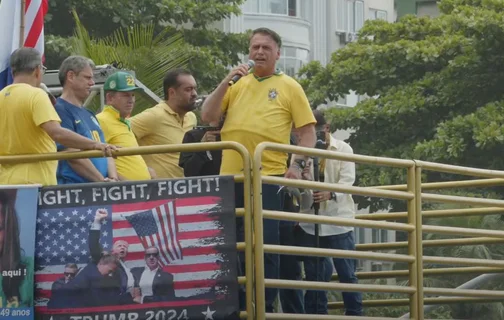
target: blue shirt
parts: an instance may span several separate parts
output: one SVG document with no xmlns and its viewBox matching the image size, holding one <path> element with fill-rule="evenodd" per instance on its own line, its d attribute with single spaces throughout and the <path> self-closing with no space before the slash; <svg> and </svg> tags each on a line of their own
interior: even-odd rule
<svg viewBox="0 0 504 320">
<path fill-rule="evenodd" d="M 76 133 L 93 140 L 103 143 L 105 140 L 103 132 L 98 121 L 93 113 L 83 107 L 76 106 L 68 102 L 61 98 L 58 98 L 56 103 L 55 108 L 61 120 L 61 126 Z M 87 183 L 91 181 L 78 175 L 70 166 L 67 161 L 59 161 L 57 173 L 58 184 Z M 96 168 L 104 177 L 108 177 L 108 162 L 107 158 L 104 157 L 100 158 L 91 158 L 90 160 Z M 58 152 L 68 148 L 60 144 L 57 145 Z"/>
</svg>

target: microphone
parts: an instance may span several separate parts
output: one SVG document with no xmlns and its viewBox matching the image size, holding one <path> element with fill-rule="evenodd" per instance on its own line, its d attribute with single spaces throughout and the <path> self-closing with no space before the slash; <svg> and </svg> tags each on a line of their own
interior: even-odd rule
<svg viewBox="0 0 504 320">
<path fill-rule="evenodd" d="M 238 74 L 237 73 L 229 82 L 229 86 L 231 86 L 237 82 L 239 81 L 239 80 L 242 76 Z M 249 60 L 248 63 L 249 69 L 254 67 L 255 66 L 255 62 L 253 60 Z"/>
</svg>

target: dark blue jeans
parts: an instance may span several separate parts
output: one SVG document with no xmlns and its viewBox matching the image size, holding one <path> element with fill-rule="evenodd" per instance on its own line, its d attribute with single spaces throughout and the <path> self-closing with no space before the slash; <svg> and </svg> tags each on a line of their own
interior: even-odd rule
<svg viewBox="0 0 504 320">
<path fill-rule="evenodd" d="M 281 211 L 283 205 L 281 197 L 278 193 L 279 187 L 278 185 L 263 184 L 262 193 L 263 209 Z M 280 231 L 279 229 L 280 221 L 276 220 L 264 219 L 263 226 L 264 244 L 280 244 Z M 270 279 L 279 279 L 279 268 L 280 262 L 278 254 L 265 254 L 264 257 L 265 278 Z M 273 305 L 278 294 L 278 289 L 274 288 L 265 288 L 265 298 L 266 312 L 271 313 L 274 311 Z M 244 206 L 244 196 L 243 183 L 235 183 L 235 204 L 238 209 Z M 237 242 L 244 241 L 244 234 L 243 221 L 240 217 L 237 221 Z M 245 267 L 244 255 L 241 251 L 238 256 L 239 262 L 239 275 L 244 275 Z M 240 309 L 245 310 L 245 295 L 242 287 L 239 294 Z"/>
<path fill-rule="evenodd" d="M 316 261 L 317 257 L 303 257 L 305 273 L 307 281 L 324 281 L 329 282 L 331 278 L 333 269 L 330 258 L 319 258 L 319 271 L 316 270 Z M 328 314 L 327 302 L 328 303 L 326 291 L 321 291 L 307 290 L 304 297 L 305 305 L 305 310 L 307 314 Z M 321 236 L 319 239 L 320 248 L 347 250 L 355 250 L 355 244 L 353 232 L 348 232 L 343 234 L 331 236 Z M 358 279 L 355 275 L 356 267 L 356 259 L 334 258 L 333 263 L 341 283 L 358 283 Z M 343 300 L 346 311 L 344 315 L 363 315 L 362 302 L 362 294 L 359 292 L 342 292 Z M 315 236 L 307 233 L 300 227 L 296 227 L 296 238 L 300 246 L 315 247 Z"/>
<path fill-rule="evenodd" d="M 279 295 L 283 313 L 300 314 L 304 314 L 305 312 L 303 298 L 303 291 L 298 289 L 280 289 L 280 293 Z M 290 255 L 280 255 L 280 279 L 287 280 L 302 280 L 302 273 L 300 260 L 298 256 Z M 296 222 L 290 221 L 280 221 L 280 245 L 292 246 L 296 246 L 295 233 L 295 227 Z M 285 212 L 289 209 L 285 208 Z"/>
</svg>

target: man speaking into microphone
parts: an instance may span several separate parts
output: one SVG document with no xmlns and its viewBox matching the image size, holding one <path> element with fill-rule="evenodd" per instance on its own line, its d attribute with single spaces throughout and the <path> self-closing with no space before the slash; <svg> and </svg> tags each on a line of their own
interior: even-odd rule
<svg viewBox="0 0 504 320">
<path fill-rule="evenodd" d="M 291 131 L 293 123 L 299 134 L 298 146 L 311 148 L 315 147 L 316 137 L 314 125 L 316 122 L 306 96 L 300 84 L 283 72 L 276 70 L 276 62 L 280 58 L 281 38 L 276 32 L 266 28 L 260 28 L 253 31 L 249 45 L 249 57 L 255 64 L 243 64 L 233 69 L 214 91 L 206 99 L 202 107 L 202 120 L 207 123 L 219 121 L 221 114 L 226 116 L 221 132 L 221 141 L 235 141 L 245 146 L 252 156 L 257 145 L 264 141 L 285 144 L 289 144 Z M 307 159 L 303 156 L 295 155 L 291 165 L 287 168 L 287 154 L 279 152 L 265 151 L 262 158 L 262 175 L 271 176 L 282 176 L 299 180 Z M 220 173 L 222 175 L 234 175 L 243 173 L 242 160 L 237 152 L 224 149 Z M 282 198 L 278 191 L 280 186 L 263 184 L 263 208 L 267 210 L 283 210 Z M 264 244 L 279 244 L 279 221 L 264 219 Z M 279 279 L 279 257 L 275 254 L 265 254 L 265 277 L 271 279 Z M 273 312 L 273 304 L 279 290 L 272 288 L 266 288 L 266 312 Z M 236 183 L 236 207 L 243 207 L 243 183 Z"/>
</svg>

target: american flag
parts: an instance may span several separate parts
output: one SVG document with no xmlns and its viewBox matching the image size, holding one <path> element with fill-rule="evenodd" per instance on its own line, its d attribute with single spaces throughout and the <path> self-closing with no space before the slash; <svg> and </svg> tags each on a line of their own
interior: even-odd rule
<svg viewBox="0 0 504 320">
<path fill-rule="evenodd" d="M 88 240 L 89 230 L 98 209 L 105 209 L 110 214 L 102 221 L 100 242 L 104 250 L 111 250 L 114 241 L 123 240 L 129 242 L 129 251 L 124 263 L 130 268 L 145 266 L 144 256 L 145 246 L 130 221 L 163 208 L 169 208 L 173 204 L 173 210 L 169 210 L 178 230 L 177 237 L 180 247 L 180 259 L 168 263 L 162 268 L 174 276 L 175 293 L 177 297 L 191 297 L 208 292 L 216 285 L 221 269 L 222 253 L 214 246 L 223 245 L 224 241 L 218 220 L 207 213 L 218 206 L 221 197 L 204 196 L 200 197 L 177 199 L 172 202 L 168 200 L 161 200 L 104 206 L 89 206 L 48 209 L 40 209 L 37 218 L 36 250 L 37 268 L 35 273 L 36 293 L 36 306 L 44 309 L 50 297 L 52 283 L 63 276 L 64 264 L 74 262 L 82 269 L 90 261 Z"/>
<path fill-rule="evenodd" d="M 152 246 L 157 247 L 160 251 L 160 262 L 164 267 L 175 261 L 182 259 L 182 252 L 180 244 L 177 238 L 178 229 L 176 222 L 176 215 L 174 203 L 175 202 L 171 201 L 148 211 L 138 213 L 127 216 L 126 218 L 140 238 L 143 245 L 146 249 Z"/>
<path fill-rule="evenodd" d="M 22 0 L 5 0 L 0 2 L 0 28 L 3 34 L 0 38 L 0 90 L 12 83 L 12 78 L 9 63 L 9 58 L 12 52 L 19 48 L 21 21 Z M 24 46 L 36 48 L 42 56 L 44 53 L 44 18 L 48 11 L 48 0 L 26 0 L 25 12 L 24 15 L 25 19 L 24 34 Z"/>
</svg>

